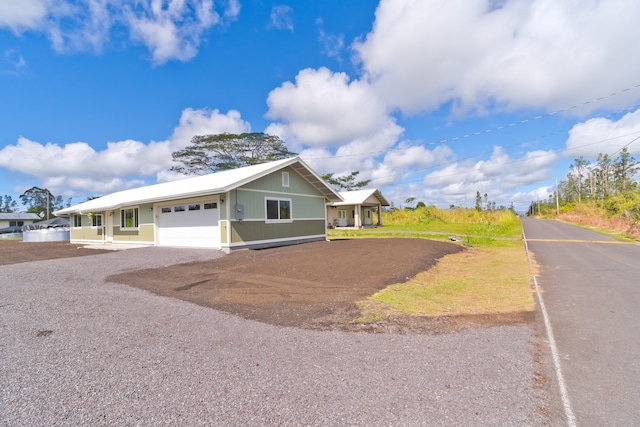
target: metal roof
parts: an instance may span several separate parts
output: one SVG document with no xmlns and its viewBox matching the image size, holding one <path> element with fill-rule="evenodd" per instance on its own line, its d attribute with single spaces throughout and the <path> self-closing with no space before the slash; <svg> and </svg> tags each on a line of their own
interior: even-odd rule
<svg viewBox="0 0 640 427">
<path fill-rule="evenodd" d="M 286 167 L 291 167 L 322 193 L 327 201 L 341 201 L 342 197 L 313 171 L 298 157 L 286 159 L 194 177 L 117 192 L 53 212 L 57 216 L 64 216 L 77 213 L 86 213 L 117 209 L 124 206 L 129 206 L 142 203 L 150 203 L 194 197 L 227 192 Z"/>
<path fill-rule="evenodd" d="M 330 203 L 330 205 L 335 206 L 358 205 L 364 204 L 371 196 L 375 196 L 382 206 L 390 206 L 389 202 L 382 194 L 378 189 L 367 189 L 363 190 L 345 191 L 339 193 L 345 201 Z"/>
<path fill-rule="evenodd" d="M 27 213 L 22 212 L 18 213 L 0 213 L 0 220 L 39 220 L 41 219 L 37 214 L 33 213 Z"/>
</svg>

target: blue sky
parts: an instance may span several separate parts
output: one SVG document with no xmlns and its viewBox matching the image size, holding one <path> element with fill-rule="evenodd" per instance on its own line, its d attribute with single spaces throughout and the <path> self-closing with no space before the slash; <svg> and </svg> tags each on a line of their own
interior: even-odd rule
<svg viewBox="0 0 640 427">
<path fill-rule="evenodd" d="M 638 52 L 640 3 L 632 0 L 587 1 L 569 0 L 342 0 L 305 1 L 185 0 L 24 0 L 0 3 L 0 195 L 18 196 L 32 186 L 44 187 L 77 203 L 96 195 L 178 178 L 170 172 L 171 152 L 183 148 L 194 135 L 225 132 L 262 131 L 278 135 L 319 173 L 342 174 L 357 170 L 399 207 L 410 197 L 441 207 L 474 205 L 476 192 L 487 193 L 489 200 L 524 211 L 532 200 L 548 198 L 556 181 L 565 179 L 571 161 L 580 156 L 594 161 L 599 153 L 614 154 L 625 145 L 634 156 L 640 153 L 640 116 L 640 59 Z"/>
</svg>

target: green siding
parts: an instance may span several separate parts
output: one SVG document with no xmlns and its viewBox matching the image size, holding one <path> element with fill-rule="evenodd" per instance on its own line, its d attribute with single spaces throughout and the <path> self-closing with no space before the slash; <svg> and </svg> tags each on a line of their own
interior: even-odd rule
<svg viewBox="0 0 640 427">
<path fill-rule="evenodd" d="M 85 240 L 102 241 L 103 238 L 102 233 L 102 228 L 81 227 L 83 228 L 70 228 L 70 240 Z M 84 223 L 85 219 L 84 215 L 82 220 Z"/>
<path fill-rule="evenodd" d="M 232 243 L 238 243 L 242 242 L 249 243 L 253 241 L 269 240 L 310 236 L 317 235 L 322 235 L 326 233 L 326 226 L 323 220 L 301 220 L 288 223 L 267 223 L 260 221 L 245 221 L 241 223 L 235 222 L 231 222 L 231 235 Z"/>
<path fill-rule="evenodd" d="M 265 206 L 265 197 L 274 198 L 291 199 L 293 219 L 316 219 L 325 217 L 325 200 L 322 194 L 290 167 L 283 170 L 289 172 L 289 187 L 282 187 L 282 171 L 277 171 L 265 177 L 259 179 L 230 192 L 228 199 L 231 215 L 231 219 L 235 219 L 235 204 L 240 204 L 244 206 L 244 219 L 250 220 L 255 219 L 262 220 L 266 219 Z"/>
<path fill-rule="evenodd" d="M 234 190 L 234 198 L 232 207 L 235 207 L 236 201 L 244 206 L 244 219 L 255 219 L 266 220 L 266 205 L 265 198 L 270 198 L 291 199 L 292 219 L 313 219 L 324 218 L 325 214 L 325 205 L 324 198 L 312 197 L 282 193 L 271 193 L 255 191 L 244 191 L 240 188 L 236 193 Z M 231 215 L 234 216 L 233 210 Z M 237 200 L 235 198 L 237 193 Z"/>
<path fill-rule="evenodd" d="M 287 167 L 244 185 L 243 188 L 256 189 L 254 190 L 276 191 L 284 193 L 293 193 L 315 195 L 322 195 L 317 189 L 291 168 Z M 289 187 L 282 187 L 282 172 L 289 172 Z"/>
<path fill-rule="evenodd" d="M 113 242 L 125 241 L 150 242 L 155 242 L 155 228 L 154 224 L 141 224 L 137 230 L 122 230 L 118 227 L 114 226 L 113 235 Z"/>
<path fill-rule="evenodd" d="M 221 240 L 221 244 L 226 244 L 228 243 L 227 238 L 227 228 L 228 222 L 226 221 L 220 221 L 220 230 Z"/>
</svg>

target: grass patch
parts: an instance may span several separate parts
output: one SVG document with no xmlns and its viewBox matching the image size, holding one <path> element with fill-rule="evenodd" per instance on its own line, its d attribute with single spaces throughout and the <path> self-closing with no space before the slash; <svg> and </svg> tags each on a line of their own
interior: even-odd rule
<svg viewBox="0 0 640 427">
<path fill-rule="evenodd" d="M 519 217 L 509 210 L 493 211 L 478 211 L 474 209 L 464 209 L 442 210 L 431 207 L 425 207 L 412 210 L 402 210 L 391 212 L 383 212 L 383 227 L 354 230 L 328 229 L 328 239 L 370 237 L 402 237 L 425 238 L 443 241 L 447 241 L 451 236 L 471 246 L 485 246 L 506 247 L 521 239 L 522 226 Z"/>
<path fill-rule="evenodd" d="M 503 247 L 483 247 L 456 254 L 444 256 L 434 268 L 418 275 L 406 283 L 392 285 L 375 294 L 359 304 L 362 314 L 360 321 L 364 323 L 373 322 L 394 312 L 422 316 L 443 316 L 529 312 L 534 310 L 534 303 L 531 286 L 531 273 L 527 258 L 521 243 Z"/>
<path fill-rule="evenodd" d="M 383 212 L 383 227 L 357 230 L 329 230 L 329 239 L 372 237 L 399 237 L 424 238 L 446 241 L 453 237 L 471 248 L 465 252 L 444 256 L 436 266 L 405 283 L 392 285 L 358 303 L 361 314 L 358 323 L 377 323 L 396 314 L 404 314 L 420 316 L 443 316 L 520 313 L 534 311 L 534 301 L 531 286 L 531 269 L 521 241 L 522 225 L 518 216 L 510 210 L 488 211 L 478 211 L 474 209 L 462 209 L 440 210 L 433 207 L 423 207 L 418 209 Z"/>
</svg>

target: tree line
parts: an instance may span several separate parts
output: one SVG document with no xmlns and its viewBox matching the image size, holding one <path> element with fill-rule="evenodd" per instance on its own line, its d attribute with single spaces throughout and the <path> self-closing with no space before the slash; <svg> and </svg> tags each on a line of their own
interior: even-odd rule
<svg viewBox="0 0 640 427">
<path fill-rule="evenodd" d="M 621 213 L 617 201 L 640 198 L 640 191 L 637 176 L 640 169 L 640 163 L 624 147 L 615 158 L 607 154 L 600 153 L 594 163 L 582 156 L 575 159 L 571 164 L 565 180 L 558 182 L 556 194 L 550 194 L 548 200 L 531 202 L 529 213 L 552 213 L 559 208 L 567 209 L 584 202 L 595 202 L 603 205 L 613 214 Z M 634 208 L 640 213 L 640 205 Z"/>
</svg>

